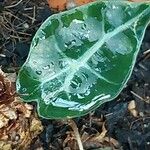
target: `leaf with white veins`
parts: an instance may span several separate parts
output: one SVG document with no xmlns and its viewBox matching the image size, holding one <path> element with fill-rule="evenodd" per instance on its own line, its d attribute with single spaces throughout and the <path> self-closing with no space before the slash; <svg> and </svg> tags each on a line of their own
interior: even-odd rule
<svg viewBox="0 0 150 150">
<path fill-rule="evenodd" d="M 26 102 L 36 101 L 38 105 L 38 112 L 40 116 L 47 118 L 70 118 L 83 115 L 95 109 L 103 103 L 114 99 L 121 91 L 127 82 L 132 72 L 135 62 L 144 34 L 146 28 L 150 20 L 150 3 L 145 3 L 115 2 L 99 1 L 76 8 L 72 10 L 57 14 L 50 17 L 44 22 L 37 32 L 32 42 L 29 55 L 27 60 L 21 69 L 17 81 L 17 88 L 18 92 Z"/>
</svg>

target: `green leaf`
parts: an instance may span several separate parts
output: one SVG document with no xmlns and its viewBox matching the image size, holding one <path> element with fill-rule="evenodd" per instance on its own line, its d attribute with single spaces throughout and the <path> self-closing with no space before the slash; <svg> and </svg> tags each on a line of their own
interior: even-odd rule
<svg viewBox="0 0 150 150">
<path fill-rule="evenodd" d="M 103 1 L 99 2 L 94 2 L 90 4 L 76 8 L 72 10 L 57 14 L 50 17 L 44 22 L 37 32 L 32 42 L 28 59 L 21 69 L 17 81 L 17 90 L 24 100 L 26 102 L 36 101 L 39 115 L 45 118 L 70 118 L 84 115 L 95 109 L 103 103 L 114 99 L 121 91 L 126 84 L 132 72 L 138 52 L 140 48 L 146 27 L 150 20 L 150 3 L 144 3 L 112 2 Z"/>
</svg>

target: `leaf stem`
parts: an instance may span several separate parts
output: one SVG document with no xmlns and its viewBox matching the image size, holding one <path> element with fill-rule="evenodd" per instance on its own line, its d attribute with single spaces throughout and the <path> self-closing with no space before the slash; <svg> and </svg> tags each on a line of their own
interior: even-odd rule
<svg viewBox="0 0 150 150">
<path fill-rule="evenodd" d="M 79 148 L 79 150 L 84 150 L 83 147 L 83 146 L 80 136 L 77 125 L 76 124 L 71 118 L 70 120 L 69 118 L 68 123 L 71 127 L 74 132 L 76 138 Z"/>
</svg>

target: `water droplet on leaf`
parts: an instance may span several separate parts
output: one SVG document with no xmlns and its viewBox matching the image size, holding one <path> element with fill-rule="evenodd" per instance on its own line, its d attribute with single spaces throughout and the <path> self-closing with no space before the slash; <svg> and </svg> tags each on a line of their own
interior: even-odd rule
<svg viewBox="0 0 150 150">
<path fill-rule="evenodd" d="M 36 71 L 36 74 L 41 75 L 42 73 L 42 71 Z"/>
<path fill-rule="evenodd" d="M 43 69 L 46 70 L 50 69 L 50 65 L 46 65 L 48 66 L 44 66 Z"/>
<path fill-rule="evenodd" d="M 26 88 L 22 88 L 22 92 L 24 93 L 28 90 Z"/>
</svg>

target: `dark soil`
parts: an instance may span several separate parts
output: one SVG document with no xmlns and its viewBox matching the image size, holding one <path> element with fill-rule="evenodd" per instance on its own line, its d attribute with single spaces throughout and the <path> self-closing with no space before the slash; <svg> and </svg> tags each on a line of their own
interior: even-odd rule
<svg viewBox="0 0 150 150">
<path fill-rule="evenodd" d="M 77 118 L 76 117 L 75 121 L 79 129 L 80 134 L 82 135 L 82 139 L 84 139 L 85 134 L 90 137 L 93 137 L 99 134 L 103 131 L 102 127 L 104 122 L 107 131 L 106 136 L 110 139 L 116 139 L 113 141 L 111 140 L 98 142 L 86 140 L 83 142 L 84 148 L 88 150 L 104 148 L 109 148 L 129 150 L 150 150 L 150 52 L 148 51 L 150 48 L 150 27 L 148 27 L 141 48 L 133 73 L 126 87 L 116 99 L 110 102 L 104 104 L 97 109 L 92 113 L 83 117 Z M 26 59 L 29 51 L 29 48 L 32 38 L 40 25 L 47 17 L 53 14 L 53 13 L 49 8 L 45 0 L 22 0 L 18 5 L 14 6 L 19 0 L 14 1 L 10 0 L 0 0 L 0 67 L 1 65 L 4 72 L 17 72 Z M 73 149 L 77 149 L 77 146 L 70 128 L 68 124 L 62 122 L 57 120 L 47 120 L 41 119 L 44 127 L 44 130 L 42 134 L 31 143 L 30 149 L 35 149 L 42 148 L 46 150 L 59 150 L 63 149 L 68 150 Z M 129 104 L 133 99 L 137 107 L 135 109 L 136 115 L 133 115 L 128 108 Z M 114 144 L 118 142 L 120 144 Z"/>
</svg>

